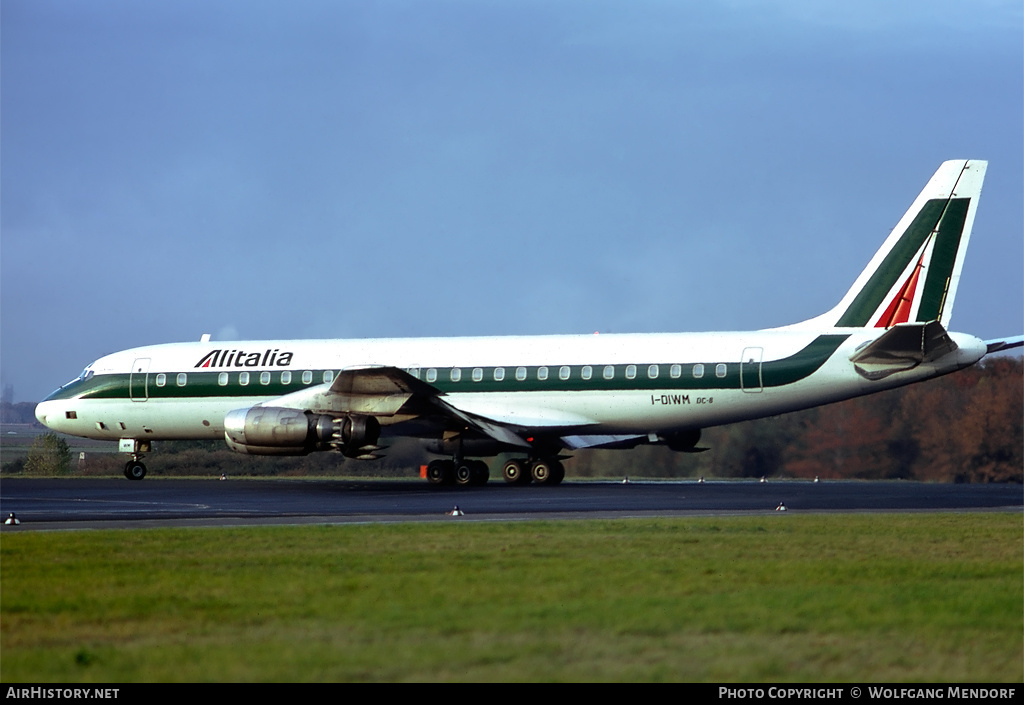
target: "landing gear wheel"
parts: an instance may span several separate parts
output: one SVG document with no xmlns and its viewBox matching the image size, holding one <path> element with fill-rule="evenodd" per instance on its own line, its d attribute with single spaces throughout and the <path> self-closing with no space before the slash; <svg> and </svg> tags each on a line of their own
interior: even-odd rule
<svg viewBox="0 0 1024 705">
<path fill-rule="evenodd" d="M 550 459 L 539 459 L 534 461 L 530 467 L 530 474 L 534 483 L 541 485 L 550 486 L 560 484 L 564 478 L 565 474 L 564 467 L 557 459 L 552 458 Z"/>
<path fill-rule="evenodd" d="M 428 464 L 426 474 L 429 485 L 450 485 L 455 481 L 454 464 L 452 461 L 442 460 L 435 460 Z"/>
<path fill-rule="evenodd" d="M 565 476 L 565 469 L 561 462 L 557 460 L 551 460 L 549 462 L 551 469 L 551 477 L 548 484 L 555 485 L 561 484 Z"/>
<path fill-rule="evenodd" d="M 486 485 L 490 477 L 489 467 L 485 461 L 477 460 L 472 462 L 472 477 L 471 484 L 479 486 Z"/>
<path fill-rule="evenodd" d="M 505 463 L 502 474 L 504 479 L 508 484 L 519 485 L 528 484 L 531 480 L 531 474 L 523 460 L 513 459 Z"/>
<path fill-rule="evenodd" d="M 137 481 L 142 480 L 146 475 L 147 470 L 145 465 L 141 462 L 136 460 L 131 460 L 126 463 L 124 471 L 125 477 L 130 480 Z"/>
<path fill-rule="evenodd" d="M 468 486 L 473 483 L 474 476 L 472 464 L 472 461 L 466 461 L 458 464 L 455 469 L 454 481 L 456 485 L 463 486 Z"/>
<path fill-rule="evenodd" d="M 481 486 L 486 484 L 489 479 L 489 469 L 485 462 L 478 460 L 465 460 L 455 466 L 454 475 L 454 483 L 460 486 Z"/>
<path fill-rule="evenodd" d="M 541 459 L 533 462 L 530 469 L 530 472 L 534 483 L 542 485 L 552 484 L 551 480 L 552 476 L 552 469 L 549 461 Z"/>
</svg>

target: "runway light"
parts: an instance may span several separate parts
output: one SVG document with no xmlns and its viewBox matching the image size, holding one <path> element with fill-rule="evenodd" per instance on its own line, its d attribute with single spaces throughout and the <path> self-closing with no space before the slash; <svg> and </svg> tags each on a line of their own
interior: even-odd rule
<svg viewBox="0 0 1024 705">
<path fill-rule="evenodd" d="M 776 507 L 776 511 L 787 511 L 787 509 L 784 503 L 785 502 L 780 501 L 779 505 Z"/>
<path fill-rule="evenodd" d="M 762 476 L 759 481 L 761 483 L 766 483 L 766 477 L 764 476 Z"/>
<path fill-rule="evenodd" d="M 629 484 L 629 479 L 627 475 L 622 481 L 621 485 L 622 484 Z"/>
<path fill-rule="evenodd" d="M 21 523 L 13 512 L 11 512 L 8 517 L 5 521 L 5 525 L 18 525 Z"/>
<path fill-rule="evenodd" d="M 814 483 L 818 483 L 819 481 L 819 477 L 816 475 L 814 479 Z"/>
<path fill-rule="evenodd" d="M 452 517 L 460 516 L 464 516 L 464 512 L 457 505 L 450 511 L 445 513 L 448 516 L 454 516 Z"/>
<path fill-rule="evenodd" d="M 705 482 L 704 476 L 702 475 L 701 475 L 698 480 L 698 484 L 704 484 Z"/>
</svg>

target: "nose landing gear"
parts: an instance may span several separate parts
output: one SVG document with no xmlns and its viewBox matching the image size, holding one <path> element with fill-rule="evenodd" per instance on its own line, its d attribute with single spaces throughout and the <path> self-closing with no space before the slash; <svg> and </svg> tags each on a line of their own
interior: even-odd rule
<svg viewBox="0 0 1024 705">
<path fill-rule="evenodd" d="M 127 479 L 135 481 L 141 480 L 146 476 L 147 470 L 146 465 L 140 461 L 145 453 L 151 452 L 151 445 L 149 441 L 145 440 L 129 439 L 120 439 L 120 451 L 131 454 L 131 459 L 126 464 L 124 468 L 124 475 Z"/>
<path fill-rule="evenodd" d="M 146 475 L 147 469 L 144 463 L 135 458 L 126 463 L 124 470 L 124 474 L 127 479 L 135 481 L 142 480 Z"/>
</svg>

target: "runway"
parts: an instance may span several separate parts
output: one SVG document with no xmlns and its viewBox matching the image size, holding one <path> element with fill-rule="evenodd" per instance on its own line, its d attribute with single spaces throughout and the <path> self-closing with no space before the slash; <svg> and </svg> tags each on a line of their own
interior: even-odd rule
<svg viewBox="0 0 1024 705">
<path fill-rule="evenodd" d="M 299 479 L 219 480 L 150 478 L 141 482 L 113 479 L 9 478 L 0 483 L 0 515 L 16 514 L 20 526 L 3 525 L 3 531 L 174 526 L 202 526 L 454 520 L 449 514 L 456 506 L 464 513 L 459 521 L 671 516 L 792 512 L 864 512 L 1021 510 L 1024 505 L 1024 489 L 1019 485 L 959 485 L 906 482 L 810 481 L 632 482 L 566 482 L 557 487 L 513 487 L 500 482 L 474 488 L 432 487 L 421 481 Z"/>
</svg>

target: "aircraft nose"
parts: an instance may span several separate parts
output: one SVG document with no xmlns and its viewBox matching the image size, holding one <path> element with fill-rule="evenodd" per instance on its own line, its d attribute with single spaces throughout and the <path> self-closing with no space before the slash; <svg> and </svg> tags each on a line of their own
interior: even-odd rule
<svg viewBox="0 0 1024 705">
<path fill-rule="evenodd" d="M 44 401 L 37 404 L 35 411 L 35 415 L 38 421 L 45 426 L 52 428 L 51 423 L 48 423 L 48 418 L 53 417 L 54 411 L 53 406 L 53 402 L 48 402 Z"/>
</svg>

